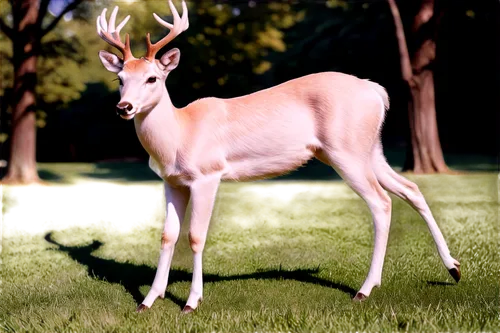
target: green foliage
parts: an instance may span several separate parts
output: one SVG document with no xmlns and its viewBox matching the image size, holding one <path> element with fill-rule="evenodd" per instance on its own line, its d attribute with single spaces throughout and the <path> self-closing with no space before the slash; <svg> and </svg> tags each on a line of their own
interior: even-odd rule
<svg viewBox="0 0 500 333">
<path fill-rule="evenodd" d="M 102 40 L 97 36 L 94 22 L 96 15 L 94 2 L 85 2 L 73 13 L 74 19 L 70 21 L 61 20 L 56 27 L 41 40 L 41 53 L 37 61 L 37 71 L 38 83 L 36 87 L 36 91 L 38 98 L 37 127 L 45 127 L 51 110 L 68 106 L 71 101 L 78 100 L 81 96 L 82 92 L 86 90 L 87 84 L 93 82 L 101 82 L 111 89 L 117 88 L 116 84 L 112 82 L 100 63 L 97 54 L 102 44 Z M 12 43 L 6 35 L 0 32 L 0 95 L 6 94 L 8 89 L 12 87 L 14 75 L 12 61 Z M 11 7 L 3 4 L 0 8 L 0 15 L 8 24 L 12 24 L 9 19 Z M 45 26 L 55 18 L 48 13 L 44 21 Z M 7 137 L 7 133 L 0 133 L 0 142 L 4 142 Z M 8 123 L 4 123 L 0 131 L 7 131 Z M 10 110 L 3 106 L 9 112 Z"/>
<path fill-rule="evenodd" d="M 10 40 L 0 33 L 0 95 L 3 95 L 6 89 L 12 86 L 13 78 L 13 72 L 12 67 L 10 61 L 11 56 L 12 58 L 12 49 Z"/>
<path fill-rule="evenodd" d="M 39 84 L 36 91 L 41 98 L 47 103 L 54 103 L 58 102 L 67 103 L 80 97 L 80 92 L 85 89 L 85 85 L 79 72 L 81 69 L 78 64 L 64 57 L 58 58 L 42 58 L 39 62 L 40 68 L 39 72 L 40 76 Z"/>
<path fill-rule="evenodd" d="M 43 42 L 45 56 L 39 58 L 39 84 L 36 91 L 45 103 L 68 103 L 81 97 L 81 93 L 86 89 L 86 84 L 92 82 L 102 82 L 109 86 L 113 87 L 109 78 L 103 70 L 97 55 L 102 40 L 98 37 L 95 31 L 95 25 L 88 22 L 78 20 L 78 21 L 61 22 L 55 30 L 47 35 Z"/>
<path fill-rule="evenodd" d="M 13 53 L 12 48 L 12 44 L 8 37 L 0 31 L 0 95 L 3 95 L 6 89 L 12 85 L 13 77 L 12 67 L 10 63 L 10 59 Z M 2 3 L 0 6 L 0 17 L 6 21 L 7 21 L 7 15 L 9 14 L 10 10 L 9 6 L 6 5 L 5 1 L 0 0 Z"/>
<path fill-rule="evenodd" d="M 78 19 L 68 22 L 61 20 L 57 26 L 42 39 L 41 54 L 38 58 L 37 65 L 38 84 L 36 90 L 41 105 L 52 105 L 65 104 L 80 97 L 81 92 L 85 90 L 88 79 L 88 60 L 90 56 L 87 52 L 92 48 L 86 47 L 94 45 L 98 40 L 90 34 L 90 23 Z M 13 81 L 13 67 L 11 62 L 12 54 L 12 42 L 2 33 L 0 39 L 0 53 L 2 57 L 0 94 L 4 94 L 6 89 L 12 87 Z M 9 12 L 4 9 L 1 16 L 5 18 Z"/>
</svg>

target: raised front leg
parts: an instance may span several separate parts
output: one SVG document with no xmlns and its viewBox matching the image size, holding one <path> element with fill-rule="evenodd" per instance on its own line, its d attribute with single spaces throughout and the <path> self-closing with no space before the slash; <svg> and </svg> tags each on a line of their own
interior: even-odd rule
<svg viewBox="0 0 500 333">
<path fill-rule="evenodd" d="M 183 310 L 183 313 L 189 313 L 196 309 L 203 297 L 202 257 L 203 251 L 205 244 L 210 221 L 217 191 L 220 183 L 220 177 L 216 176 L 211 176 L 199 180 L 193 183 L 191 187 L 191 201 L 192 209 L 189 234 L 190 245 L 194 255 L 194 259 L 192 283 L 189 296 L 186 305 Z"/>
<path fill-rule="evenodd" d="M 173 188 L 165 182 L 166 212 L 166 218 L 164 228 L 161 239 L 161 246 L 159 262 L 154 280 L 151 288 L 147 296 L 137 310 L 139 312 L 151 307 L 158 296 L 163 298 L 167 286 L 169 273 L 175 245 L 178 239 L 180 228 L 180 224 L 184 219 L 186 209 L 189 199 L 190 190 L 186 187 L 181 187 Z"/>
</svg>

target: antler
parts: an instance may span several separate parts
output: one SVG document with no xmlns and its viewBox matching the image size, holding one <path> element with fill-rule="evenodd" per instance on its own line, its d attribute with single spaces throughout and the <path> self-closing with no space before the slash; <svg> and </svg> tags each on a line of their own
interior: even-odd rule
<svg viewBox="0 0 500 333">
<path fill-rule="evenodd" d="M 97 17 L 97 32 L 100 37 L 109 44 L 114 47 L 118 49 L 123 55 L 123 60 L 126 61 L 134 58 L 131 51 L 130 46 L 129 34 L 126 34 L 125 45 L 121 40 L 119 35 L 120 31 L 128 21 L 131 15 L 128 15 L 115 29 L 115 23 L 118 10 L 118 6 L 116 6 L 110 16 L 109 25 L 106 19 L 106 14 L 107 8 L 104 8 L 100 16 Z"/>
<path fill-rule="evenodd" d="M 177 36 L 184 31 L 189 27 L 188 15 L 188 11 L 187 6 L 184 0 L 182 2 L 182 10 L 183 8 L 182 19 L 179 15 L 172 1 L 169 0 L 169 6 L 172 12 L 173 17 L 174 21 L 172 25 L 160 18 L 157 14 L 153 13 L 154 18 L 162 25 L 170 29 L 170 31 L 167 36 L 166 36 L 156 43 L 152 45 L 150 38 L 150 33 L 147 34 L 147 51 L 146 58 L 151 61 L 153 61 L 157 52 L 171 41 Z"/>
</svg>

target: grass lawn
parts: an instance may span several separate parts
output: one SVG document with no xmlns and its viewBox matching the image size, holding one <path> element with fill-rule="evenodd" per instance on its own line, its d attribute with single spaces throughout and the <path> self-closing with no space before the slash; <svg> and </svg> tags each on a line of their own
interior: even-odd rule
<svg viewBox="0 0 500 333">
<path fill-rule="evenodd" d="M 223 183 L 220 189 L 204 255 L 204 301 L 195 313 L 186 316 L 179 313 L 189 294 L 193 258 L 188 245 L 185 224 L 174 257 L 165 300 L 158 299 L 149 311 L 139 314 L 133 312 L 148 291 L 153 280 L 158 258 L 164 206 L 161 183 L 148 174 L 131 178 L 128 168 L 116 170 L 88 164 L 74 165 L 42 165 L 42 174 L 51 181 L 51 186 L 3 187 L 3 233 L 0 296 L 0 332 L 250 332 L 399 331 L 499 331 L 499 225 L 498 178 L 496 173 L 475 173 L 457 176 L 438 175 L 409 177 L 420 186 L 443 232 L 454 257 L 461 262 L 462 280 L 456 285 L 440 261 L 424 221 L 407 205 L 399 199 L 393 198 L 393 217 L 382 283 L 364 303 L 353 303 L 351 299 L 366 277 L 372 253 L 373 232 L 370 214 L 365 204 L 341 181 L 283 181 L 247 183 Z"/>
</svg>

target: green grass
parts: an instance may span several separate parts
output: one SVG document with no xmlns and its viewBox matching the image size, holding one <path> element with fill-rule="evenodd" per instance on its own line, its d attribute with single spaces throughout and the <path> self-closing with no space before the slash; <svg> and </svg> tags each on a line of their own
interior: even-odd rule
<svg viewBox="0 0 500 333">
<path fill-rule="evenodd" d="M 499 240 L 497 175 L 488 173 L 453 176 L 411 176 L 424 193 L 447 240 L 453 256 L 462 263 L 462 281 L 456 284 L 441 263 L 425 223 L 408 205 L 394 197 L 392 225 L 382 282 L 365 303 L 352 303 L 351 299 L 364 280 L 369 268 L 373 237 L 370 215 L 366 205 L 342 182 L 265 182 L 249 184 L 224 183 L 220 189 L 204 255 L 204 301 L 196 312 L 190 315 L 181 315 L 180 311 L 189 293 L 192 259 L 184 226 L 174 257 L 169 285 L 165 300 L 158 299 L 148 312 L 138 314 L 133 311 L 148 291 L 153 280 L 158 257 L 162 224 L 162 207 L 142 202 L 161 201 L 161 183 L 157 181 L 123 181 L 125 176 L 104 170 L 101 179 L 80 183 L 82 173 L 96 171 L 95 167 L 80 165 L 81 172 L 66 173 L 67 166 L 46 168 L 62 175 L 51 186 L 30 189 L 50 192 L 36 197 L 47 211 L 32 211 L 30 221 L 15 220 L 27 212 L 15 210 L 30 204 L 21 188 L 4 188 L 4 199 L 8 204 L 5 214 L 0 293 L 0 332 L 234 332 L 427 331 L 499 331 Z M 120 229 L 120 222 L 127 226 L 136 219 L 135 215 L 119 213 L 127 208 L 147 217 L 133 229 Z M 101 213 L 92 211 L 93 200 L 107 201 Z M 135 193 L 137 204 L 123 204 Z M 83 224 L 83 216 L 96 220 L 94 224 Z M 94 194 L 85 192 L 90 185 L 100 189 Z M 111 178 L 113 187 L 104 187 Z"/>
</svg>

